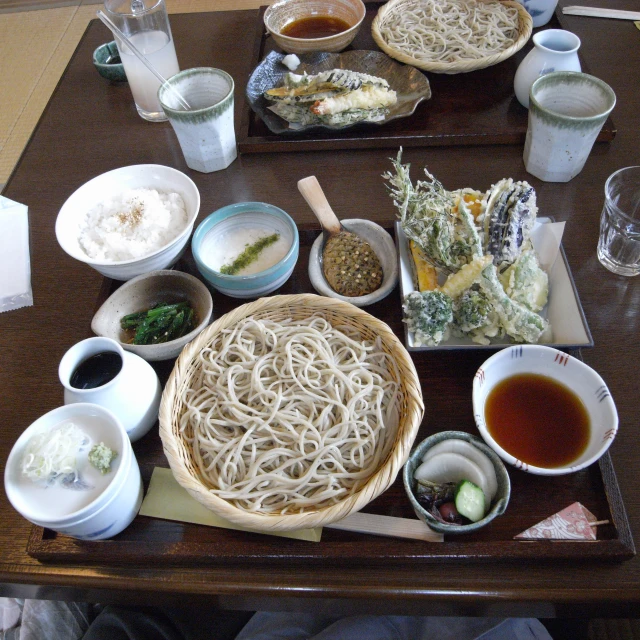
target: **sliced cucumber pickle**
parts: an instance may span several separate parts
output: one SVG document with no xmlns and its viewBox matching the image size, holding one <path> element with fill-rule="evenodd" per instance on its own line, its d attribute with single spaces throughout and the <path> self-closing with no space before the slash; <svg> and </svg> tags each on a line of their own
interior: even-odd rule
<svg viewBox="0 0 640 640">
<path fill-rule="evenodd" d="M 472 522 L 476 522 L 480 520 L 484 517 L 486 508 L 486 501 L 484 492 L 479 486 L 468 480 L 461 480 L 457 485 L 455 491 L 455 505 L 458 512 Z"/>
</svg>

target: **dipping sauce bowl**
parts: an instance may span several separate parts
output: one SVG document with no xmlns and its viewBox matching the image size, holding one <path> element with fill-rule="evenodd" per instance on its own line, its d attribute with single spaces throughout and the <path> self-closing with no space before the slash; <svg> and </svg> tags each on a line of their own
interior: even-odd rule
<svg viewBox="0 0 640 640">
<path fill-rule="evenodd" d="M 484 362 L 474 377 L 472 397 L 475 422 L 483 439 L 503 460 L 521 470 L 540 475 L 561 475 L 575 472 L 594 463 L 608 450 L 616 435 L 618 428 L 618 414 L 609 390 L 602 378 L 589 366 L 570 355 L 547 346 L 537 345 L 520 345 L 502 349 Z M 544 451 L 553 450 L 544 457 L 549 459 L 560 458 L 561 450 L 572 446 L 571 438 L 565 445 L 567 431 L 577 427 L 560 416 L 559 401 L 545 401 L 538 390 L 534 396 L 533 387 L 526 392 L 527 398 L 533 398 L 533 403 L 549 409 L 550 416 L 544 421 L 546 435 L 541 435 L 523 419 L 521 425 L 512 419 L 508 430 L 517 436 L 506 445 L 506 440 L 493 433 L 487 419 L 488 400 L 495 389 L 502 383 L 517 376 L 524 376 L 532 382 L 531 375 L 542 378 L 543 383 L 559 386 L 561 392 L 577 398 L 587 415 L 587 431 L 584 445 L 570 461 L 558 464 L 533 464 L 532 459 L 538 460 Z M 526 416 L 531 416 L 534 410 L 519 409 Z M 526 450 L 531 459 L 524 459 Z"/>
</svg>

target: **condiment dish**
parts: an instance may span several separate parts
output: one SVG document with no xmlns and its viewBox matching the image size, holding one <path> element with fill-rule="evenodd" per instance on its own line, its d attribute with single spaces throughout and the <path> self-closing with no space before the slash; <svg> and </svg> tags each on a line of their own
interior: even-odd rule
<svg viewBox="0 0 640 640">
<path fill-rule="evenodd" d="M 286 212 L 270 204 L 257 202 L 235 203 L 222 208 L 209 215 L 197 228 L 192 238 L 192 253 L 198 269 L 207 282 L 220 292 L 233 298 L 257 298 L 268 294 L 279 288 L 289 279 L 297 261 L 299 252 L 299 236 L 296 224 Z M 261 250 L 253 252 L 252 259 L 240 273 L 231 274 L 220 271 L 235 262 L 239 255 L 255 246 L 255 242 L 277 234 L 277 241 Z"/>
<path fill-rule="evenodd" d="M 403 483 L 408 497 L 418 518 L 433 530 L 446 534 L 458 534 L 471 533 L 485 526 L 498 516 L 505 512 L 510 498 L 511 487 L 508 473 L 500 458 L 484 443 L 478 438 L 465 432 L 457 431 L 444 431 L 428 437 L 417 445 L 410 455 L 403 469 Z M 439 520 L 420 504 L 415 493 L 417 482 L 414 478 L 414 474 L 423 462 L 424 456 L 438 444 L 441 448 L 443 443 L 453 440 L 461 440 L 473 446 L 479 453 L 484 455 L 493 467 L 497 484 L 497 488 L 489 509 L 483 518 L 475 522 L 464 524 L 445 523 Z"/>
<path fill-rule="evenodd" d="M 394 242 L 390 235 L 379 225 L 371 221 L 363 219 L 347 219 L 341 221 L 345 229 L 354 233 L 369 243 L 381 262 L 383 273 L 383 280 L 381 286 L 371 294 L 355 297 L 343 296 L 335 292 L 328 283 L 323 273 L 320 259 L 323 245 L 323 234 L 320 234 L 313 244 L 310 253 L 308 271 L 312 286 L 319 294 L 331 297 L 362 307 L 368 306 L 385 298 L 394 288 L 398 280 L 398 265 L 397 254 Z"/>
<path fill-rule="evenodd" d="M 570 355 L 547 346 L 537 345 L 520 345 L 503 349 L 484 362 L 478 370 L 473 381 L 473 408 L 475 421 L 483 439 L 504 461 L 526 472 L 542 475 L 561 475 L 575 472 L 594 463 L 608 450 L 616 435 L 618 428 L 618 415 L 613 399 L 603 379 L 589 366 Z M 515 376 L 532 376 L 531 383 L 536 378 L 547 380 L 577 397 L 576 401 L 583 406 L 586 413 L 586 444 L 573 460 L 560 466 L 535 465 L 521 459 L 498 442 L 487 423 L 487 411 L 488 399 L 499 384 Z M 550 425 L 557 430 L 557 438 L 545 437 L 539 448 L 543 451 L 560 446 L 561 437 L 567 426 L 560 418 L 557 424 Z M 525 433 L 520 433 L 517 446 L 536 441 L 530 429 Z M 552 406 L 555 415 L 559 415 L 559 407 L 556 402 L 547 404 L 540 396 L 539 404 Z M 519 425 L 513 424 L 513 429 L 516 433 Z M 529 390 L 528 396 L 534 397 Z"/>
<path fill-rule="evenodd" d="M 102 305 L 93 317 L 91 324 L 92 331 L 97 335 L 113 339 L 120 343 L 124 350 L 130 351 L 148 361 L 159 361 L 177 357 L 185 345 L 195 338 L 210 322 L 213 309 L 212 297 L 207 287 L 197 278 L 184 272 L 168 270 L 159 270 L 138 276 L 120 286 Z M 125 315 L 147 310 L 161 302 L 173 303 L 188 302 L 194 310 L 196 320 L 194 329 L 181 337 L 167 342 L 147 345 L 138 345 L 130 343 L 131 337 L 121 327 L 121 320 Z"/>
<path fill-rule="evenodd" d="M 125 281 L 147 272 L 167 268 L 177 261 L 187 244 L 200 208 L 200 194 L 194 182 L 185 174 L 173 168 L 161 165 L 144 164 L 122 167 L 99 175 L 78 188 L 64 203 L 56 219 L 55 231 L 58 242 L 63 250 L 70 256 L 89 265 L 102 274 L 113 279 Z M 177 236 L 160 248 L 138 258 L 116 261 L 91 258 L 80 245 L 81 228 L 89 212 L 115 195 L 123 193 L 130 189 L 153 189 L 165 193 L 177 193 L 181 196 L 185 206 L 188 221 Z"/>
<path fill-rule="evenodd" d="M 79 403 L 59 407 L 40 417 L 23 432 L 14 445 L 7 460 L 4 477 L 6 493 L 13 507 L 25 518 L 35 524 L 75 538 L 87 540 L 109 539 L 126 528 L 136 516 L 142 500 L 143 486 L 137 461 L 123 425 L 111 411 L 92 403 Z M 77 426 L 89 441 L 89 446 L 102 442 L 116 453 L 110 472 L 102 476 L 88 463 L 86 450 L 78 455 L 77 482 L 72 482 L 73 488 L 58 482 L 50 484 L 34 482 L 21 471 L 26 449 L 33 436 L 50 431 L 59 425 L 70 422 Z"/>
<path fill-rule="evenodd" d="M 104 78 L 112 82 L 126 82 L 127 78 L 123 65 L 120 59 L 120 54 L 117 48 L 115 41 L 111 41 L 100 46 L 93 52 L 93 62 L 99 74 Z"/>
<path fill-rule="evenodd" d="M 143 437 L 157 422 L 162 389 L 158 376 L 150 364 L 137 355 L 124 350 L 119 342 L 105 337 L 93 337 L 78 342 L 65 353 L 60 362 L 58 372 L 60 381 L 64 389 L 64 401 L 66 405 L 78 403 L 90 403 L 99 405 L 111 411 L 122 424 L 129 438 L 133 442 Z M 81 365 L 94 356 L 105 357 L 114 357 L 118 364 L 109 376 L 76 378 Z M 104 361 L 95 373 L 100 373 L 104 366 Z"/>
<path fill-rule="evenodd" d="M 279 0 L 267 8 L 264 15 L 264 23 L 267 30 L 278 46 L 285 52 L 298 54 L 317 51 L 328 52 L 338 52 L 346 48 L 355 38 L 360 28 L 366 14 L 366 8 L 362 0 Z M 323 18 L 337 19 L 349 27 L 343 31 L 324 37 L 309 38 L 288 36 L 281 31 L 296 21 Z"/>
</svg>

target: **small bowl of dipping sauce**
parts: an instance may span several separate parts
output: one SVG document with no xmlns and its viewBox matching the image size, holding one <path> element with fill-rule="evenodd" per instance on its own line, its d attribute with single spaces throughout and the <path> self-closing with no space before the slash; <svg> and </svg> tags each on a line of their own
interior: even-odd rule
<svg viewBox="0 0 640 640">
<path fill-rule="evenodd" d="M 356 37 L 366 14 L 366 8 L 362 0 L 279 0 L 267 8 L 264 15 L 264 24 L 278 46 L 287 53 L 306 53 L 315 51 L 330 52 L 339 52 L 346 48 Z"/>
<path fill-rule="evenodd" d="M 6 493 L 13 507 L 25 518 L 33 523 L 79 539 L 96 540 L 111 538 L 127 527 L 137 514 L 142 500 L 143 488 L 139 467 L 126 432 L 121 422 L 107 409 L 91 403 L 78 403 L 57 408 L 40 417 L 25 430 L 15 443 L 7 460 L 4 477 Z"/>
<path fill-rule="evenodd" d="M 504 461 L 524 471 L 540 475 L 561 475 L 575 472 L 594 463 L 608 450 L 618 431 L 618 413 L 607 386 L 598 373 L 581 361 L 561 351 L 543 345 L 520 345 L 503 349 L 491 357 L 478 369 L 473 382 L 473 407 L 476 424 L 483 439 Z"/>
<path fill-rule="evenodd" d="M 192 238 L 192 252 L 198 269 L 207 282 L 220 292 L 233 298 L 258 298 L 274 291 L 280 287 L 289 279 L 297 261 L 299 252 L 299 237 L 296 224 L 286 212 L 270 204 L 257 202 L 247 202 L 226 206 L 209 215 L 197 228 Z"/>
</svg>

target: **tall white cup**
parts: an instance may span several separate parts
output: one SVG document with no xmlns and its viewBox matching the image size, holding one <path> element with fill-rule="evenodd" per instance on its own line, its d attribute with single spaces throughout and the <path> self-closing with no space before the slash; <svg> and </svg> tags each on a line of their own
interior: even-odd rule
<svg viewBox="0 0 640 640">
<path fill-rule="evenodd" d="M 237 153 L 234 123 L 234 82 L 232 77 L 222 70 L 211 68 L 194 68 L 180 72 L 161 86 L 158 92 L 160 102 L 177 136 L 187 164 L 192 169 L 205 173 L 226 169 L 237 157 Z M 176 96 L 176 92 L 184 98 L 190 106 L 191 110 L 186 110 L 180 105 Z"/>
<path fill-rule="evenodd" d="M 169 78 L 179 71 L 179 67 L 164 0 L 104 0 L 105 12 L 137 49 L 141 52 L 164 78 Z M 167 119 L 158 100 L 157 92 L 161 83 L 154 75 L 116 35 L 115 39 L 139 116 L 150 121 L 163 121 Z"/>
<path fill-rule="evenodd" d="M 580 173 L 590 153 L 592 147 L 602 127 L 615 105 L 616 97 L 612 89 L 602 80 L 581 72 L 561 71 L 546 74 L 534 81 L 530 91 L 528 124 L 523 157 L 527 172 L 542 180 L 549 182 L 567 182 Z"/>
</svg>

